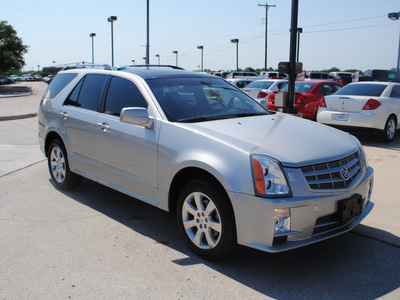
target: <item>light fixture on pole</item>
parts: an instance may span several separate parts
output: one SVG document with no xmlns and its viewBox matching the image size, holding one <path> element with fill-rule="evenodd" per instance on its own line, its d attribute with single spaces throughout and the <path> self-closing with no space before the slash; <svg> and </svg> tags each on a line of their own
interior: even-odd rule
<svg viewBox="0 0 400 300">
<path fill-rule="evenodd" d="M 112 60 L 112 66 L 114 66 L 114 50 L 113 33 L 113 22 L 118 20 L 116 16 L 111 16 L 107 19 L 109 20 L 107 21 L 111 23 L 111 44 Z"/>
<path fill-rule="evenodd" d="M 143 61 L 144 59 L 144 64 L 148 63 L 147 62 L 147 58 L 146 57 L 142 57 Z"/>
<path fill-rule="evenodd" d="M 161 55 L 157 54 L 154 56 L 158 58 L 158 65 L 160 65 L 160 56 Z"/>
<path fill-rule="evenodd" d="M 201 46 L 196 47 L 201 50 L 201 72 L 203 72 L 203 52 L 204 48 L 205 47 Z"/>
<path fill-rule="evenodd" d="M 236 70 L 239 71 L 238 64 L 238 49 L 239 39 L 231 39 L 231 43 L 237 44 L 236 45 Z"/>
<path fill-rule="evenodd" d="M 94 64 L 94 38 L 96 35 L 96 33 L 90 33 L 89 37 L 90 36 L 92 40 L 92 64 Z"/>
<path fill-rule="evenodd" d="M 177 52 L 176 50 L 172 52 L 175 54 L 176 54 L 176 66 L 178 66 L 178 50 Z"/>
<path fill-rule="evenodd" d="M 265 65 L 264 67 L 266 71 L 267 69 L 267 41 L 268 23 L 268 9 L 271 7 L 276 7 L 276 5 L 268 5 L 267 1 L 265 4 L 258 4 L 258 6 L 260 6 L 265 7 L 266 11 L 265 24 Z"/>
<path fill-rule="evenodd" d="M 297 28 L 297 57 L 296 62 L 299 62 L 299 55 L 300 39 L 300 34 L 303 33 L 303 28 Z"/>
<path fill-rule="evenodd" d="M 400 12 L 393 12 L 388 14 L 388 18 L 394 21 L 399 20 L 400 14 Z M 399 44 L 398 53 L 397 68 L 397 72 L 399 72 L 400 62 L 400 33 L 399 35 Z"/>
<path fill-rule="evenodd" d="M 133 64 L 134 66 L 135 64 L 135 60 L 132 60 Z"/>
</svg>

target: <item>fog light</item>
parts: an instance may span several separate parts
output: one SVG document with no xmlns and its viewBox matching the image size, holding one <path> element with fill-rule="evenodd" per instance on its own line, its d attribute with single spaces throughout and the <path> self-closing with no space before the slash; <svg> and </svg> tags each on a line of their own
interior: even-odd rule
<svg viewBox="0 0 400 300">
<path fill-rule="evenodd" d="M 275 221 L 275 231 L 276 233 L 289 232 L 290 230 L 290 209 L 288 208 L 283 208 L 281 209 L 275 209 L 275 213 L 274 217 Z"/>
</svg>

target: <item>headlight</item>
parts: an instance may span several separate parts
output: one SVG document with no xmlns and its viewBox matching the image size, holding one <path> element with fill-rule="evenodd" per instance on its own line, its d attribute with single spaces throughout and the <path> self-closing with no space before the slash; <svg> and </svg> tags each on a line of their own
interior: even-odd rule
<svg viewBox="0 0 400 300">
<path fill-rule="evenodd" d="M 256 193 L 265 196 L 288 196 L 290 193 L 290 189 L 283 172 L 278 161 L 268 157 L 259 155 L 253 155 L 251 157 L 253 172 L 253 179 Z"/>
</svg>

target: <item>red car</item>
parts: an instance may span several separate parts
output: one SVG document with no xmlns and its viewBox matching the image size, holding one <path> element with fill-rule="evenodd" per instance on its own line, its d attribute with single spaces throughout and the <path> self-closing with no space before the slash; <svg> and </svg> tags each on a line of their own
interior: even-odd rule
<svg viewBox="0 0 400 300">
<path fill-rule="evenodd" d="M 316 115 L 320 101 L 323 96 L 330 95 L 334 93 L 342 87 L 342 85 L 336 82 L 330 81 L 295 81 L 295 108 L 302 114 L 303 118 L 315 120 Z M 270 93 L 268 100 L 268 109 L 273 111 L 277 111 L 278 107 L 275 106 L 275 97 L 276 93 L 288 91 L 288 84 L 279 91 L 271 94 Z"/>
</svg>

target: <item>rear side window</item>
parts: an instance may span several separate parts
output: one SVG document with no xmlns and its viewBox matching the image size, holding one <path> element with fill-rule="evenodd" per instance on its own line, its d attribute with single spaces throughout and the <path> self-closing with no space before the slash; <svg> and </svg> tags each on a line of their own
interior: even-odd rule
<svg viewBox="0 0 400 300">
<path fill-rule="evenodd" d="M 79 82 L 70 95 L 64 103 L 64 105 L 71 105 L 79 107 L 90 110 L 96 111 L 101 98 L 104 87 L 107 77 L 106 75 L 92 74 L 88 74 L 84 79 Z"/>
<path fill-rule="evenodd" d="M 400 86 L 394 86 L 390 95 L 391 98 L 400 98 Z"/>
<path fill-rule="evenodd" d="M 128 80 L 117 77 L 113 77 L 110 84 L 107 95 L 105 106 L 105 113 L 117 116 L 119 116 L 122 109 L 126 107 L 140 107 L 147 108 L 147 103 L 140 92 L 136 85 L 132 82 Z"/>
<path fill-rule="evenodd" d="M 330 95 L 334 93 L 335 91 L 333 85 L 329 84 L 324 84 L 320 86 L 320 90 L 323 96 L 324 95 Z"/>
<path fill-rule="evenodd" d="M 43 96 L 43 98 L 53 98 L 61 92 L 77 75 L 77 73 L 63 73 L 65 74 L 60 74 L 56 75 L 49 85 L 45 92 Z"/>
</svg>

